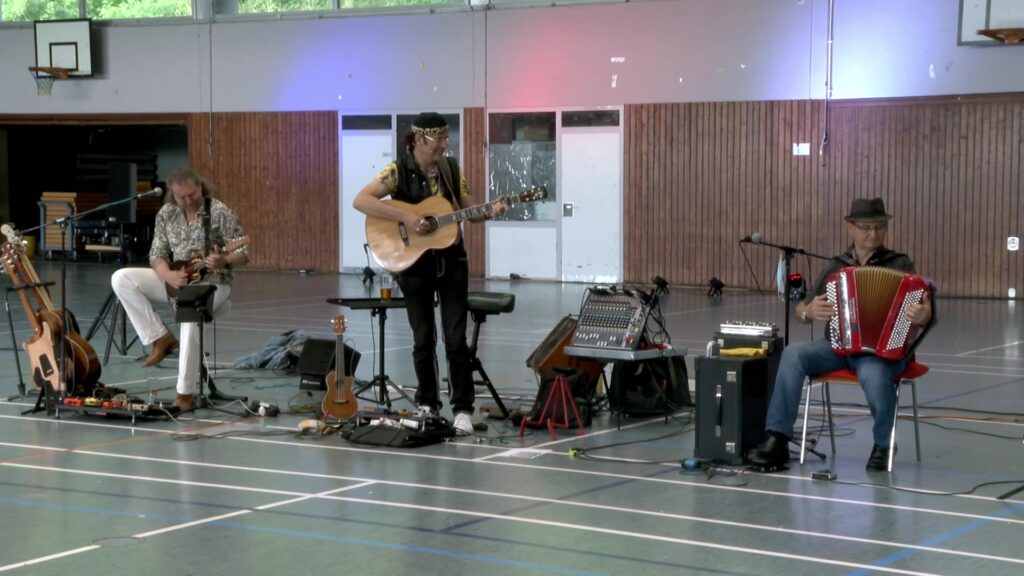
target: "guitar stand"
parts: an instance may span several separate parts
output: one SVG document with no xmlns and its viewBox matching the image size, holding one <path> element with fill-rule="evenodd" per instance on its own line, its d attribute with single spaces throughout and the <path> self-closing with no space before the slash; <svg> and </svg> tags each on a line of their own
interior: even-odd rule
<svg viewBox="0 0 1024 576">
<path fill-rule="evenodd" d="M 15 333 L 9 301 L 9 296 L 11 292 L 22 290 L 27 288 L 27 286 L 15 286 L 13 287 L 5 287 L 4 292 L 5 308 L 7 316 L 11 341 L 11 346 L 10 350 L 14 353 L 18 378 L 18 383 L 17 385 L 18 393 L 7 398 L 7 402 L 26 397 L 26 387 L 21 370 L 19 350 L 17 345 Z"/>
<path fill-rule="evenodd" d="M 379 328 L 378 363 L 378 372 L 371 381 L 361 383 L 354 393 L 357 397 L 367 390 L 376 388 L 376 393 L 373 403 L 384 404 L 389 411 L 392 405 L 388 390 L 390 388 L 395 391 L 403 398 L 415 406 L 415 400 L 389 378 L 385 371 L 385 356 L 384 352 L 385 342 L 385 325 L 387 317 L 387 306 L 373 306 L 371 310 L 371 316 L 377 316 Z"/>
</svg>

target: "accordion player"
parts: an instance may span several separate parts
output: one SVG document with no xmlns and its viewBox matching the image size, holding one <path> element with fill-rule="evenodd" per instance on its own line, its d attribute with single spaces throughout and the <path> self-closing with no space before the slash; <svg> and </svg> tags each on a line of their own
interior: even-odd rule
<svg viewBox="0 0 1024 576">
<path fill-rule="evenodd" d="M 926 280 L 914 274 L 888 268 L 868 266 L 843 268 L 830 275 L 826 282 L 826 298 L 834 307 L 834 312 L 829 322 L 828 333 L 833 350 L 840 355 L 872 354 L 888 360 L 899 360 L 905 357 L 921 334 L 921 328 L 913 325 L 906 313 L 909 306 L 920 303 L 931 288 Z"/>
</svg>

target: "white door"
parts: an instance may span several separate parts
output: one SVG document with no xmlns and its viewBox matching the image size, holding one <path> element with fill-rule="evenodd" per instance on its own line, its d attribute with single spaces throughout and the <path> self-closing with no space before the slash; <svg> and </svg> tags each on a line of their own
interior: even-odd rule
<svg viewBox="0 0 1024 576">
<path fill-rule="evenodd" d="M 619 283 L 622 278 L 622 139 L 619 127 L 601 128 L 562 128 L 560 136 L 560 177 L 559 189 L 561 209 L 561 281 L 596 283 Z"/>
<path fill-rule="evenodd" d="M 352 202 L 356 194 L 388 164 L 394 160 L 394 138 L 392 130 L 356 131 L 340 131 L 341 137 L 341 183 L 339 213 L 340 231 L 340 267 L 342 272 L 358 272 L 368 265 L 366 252 L 364 251 L 365 237 L 365 215 L 352 208 Z"/>
</svg>

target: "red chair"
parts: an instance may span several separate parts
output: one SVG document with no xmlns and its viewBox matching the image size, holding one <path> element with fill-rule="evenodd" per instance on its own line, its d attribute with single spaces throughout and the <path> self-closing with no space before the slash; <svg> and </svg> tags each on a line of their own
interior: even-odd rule
<svg viewBox="0 0 1024 576">
<path fill-rule="evenodd" d="M 800 463 L 804 464 L 805 450 L 807 437 L 808 417 L 813 386 L 818 383 L 824 386 L 825 398 L 824 402 L 833 459 L 836 453 L 834 434 L 834 425 L 832 413 L 829 383 L 858 384 L 857 374 L 849 370 L 843 369 L 807 378 L 807 394 L 804 410 L 800 455 Z M 891 472 L 895 452 L 896 424 L 899 418 L 899 393 L 901 385 L 909 384 L 912 392 L 912 403 L 915 443 L 915 453 L 917 461 L 921 462 L 918 420 L 918 405 L 916 389 L 916 379 L 930 371 L 928 367 L 912 359 L 901 373 L 895 378 L 896 388 L 896 408 L 890 436 L 889 456 L 887 470 Z"/>
</svg>

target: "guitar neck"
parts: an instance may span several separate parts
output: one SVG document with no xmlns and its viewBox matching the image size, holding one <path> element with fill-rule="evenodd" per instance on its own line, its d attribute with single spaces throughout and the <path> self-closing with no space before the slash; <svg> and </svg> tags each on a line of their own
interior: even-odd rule
<svg viewBox="0 0 1024 576">
<path fill-rule="evenodd" d="M 439 227 L 451 224 L 457 224 L 469 219 L 487 215 L 491 212 L 492 206 L 498 201 L 495 201 L 455 211 L 445 215 L 436 217 L 437 223 Z"/>
</svg>

